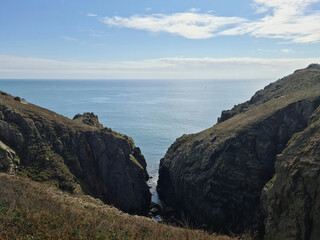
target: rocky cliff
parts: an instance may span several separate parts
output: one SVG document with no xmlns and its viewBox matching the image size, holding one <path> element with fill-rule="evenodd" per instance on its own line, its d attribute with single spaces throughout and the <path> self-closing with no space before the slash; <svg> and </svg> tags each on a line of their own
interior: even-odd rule
<svg viewBox="0 0 320 240">
<path fill-rule="evenodd" d="M 170 148 L 160 163 L 159 178 L 157 189 L 160 197 L 166 205 L 174 206 L 178 211 L 182 211 L 198 223 L 220 231 L 242 232 L 247 230 L 256 231 L 262 236 L 266 233 L 266 239 L 293 239 L 308 239 L 312 236 L 320 234 L 315 229 L 319 229 L 319 198 L 317 194 L 319 190 L 319 159 L 313 150 L 314 157 L 305 156 L 297 159 L 294 144 L 300 145 L 301 141 L 297 137 L 298 133 L 306 131 L 314 125 L 318 115 L 320 100 L 320 65 L 312 64 L 308 68 L 299 70 L 292 74 L 271 84 L 264 89 L 258 92 L 247 102 L 236 106 L 231 110 L 223 112 L 218 124 L 211 128 L 197 134 L 185 135 L 178 139 Z M 301 184 L 298 179 L 304 179 L 300 175 L 310 177 Z M 281 191 L 291 184 L 290 193 Z M 290 173 L 294 165 L 299 174 Z M 317 139 L 315 134 L 313 145 L 317 149 Z M 301 201 L 297 204 L 295 195 L 300 195 Z M 299 225 L 301 229 L 295 233 L 292 229 Z M 311 141 L 304 133 L 306 145 Z M 293 179 L 286 177 L 290 175 Z"/>
<path fill-rule="evenodd" d="M 270 182 L 267 183 L 262 192 L 262 201 L 265 218 L 265 228 L 266 230 L 265 239 L 271 240 L 276 239 L 305 239 L 316 240 L 320 238 L 320 143 L 320 107 L 319 107 L 312 117 L 309 126 L 303 131 L 294 135 L 283 152 L 277 156 L 275 167 L 275 174 Z"/>
<path fill-rule="evenodd" d="M 17 97 L 13 97 L 4 92 L 0 92 L 0 171 L 25 176 L 33 180 L 50 182 L 62 189 L 71 192 L 81 191 L 102 199 L 105 203 L 112 204 L 125 212 L 141 214 L 147 214 L 149 207 L 151 196 L 147 185 L 148 175 L 146 171 L 146 162 L 138 147 L 136 148 L 132 139 L 124 135 L 111 131 L 111 129 L 105 128 L 98 122 L 98 117 L 91 113 L 87 113 L 83 115 L 76 115 L 74 121 L 50 111 L 26 102 Z"/>
</svg>

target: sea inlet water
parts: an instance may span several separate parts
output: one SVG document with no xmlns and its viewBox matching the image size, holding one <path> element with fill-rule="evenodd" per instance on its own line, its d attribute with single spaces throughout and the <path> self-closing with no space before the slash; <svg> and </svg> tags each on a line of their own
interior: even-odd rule
<svg viewBox="0 0 320 240">
<path fill-rule="evenodd" d="M 103 125 L 133 138 L 136 146 L 140 147 L 148 165 L 147 169 L 151 177 L 150 183 L 152 187 L 153 201 L 158 202 L 155 188 L 158 177 L 158 168 L 160 159 L 164 156 L 169 146 L 179 137 L 184 134 L 195 133 L 210 127 L 215 124 L 222 111 L 230 108 L 249 99 L 258 90 L 268 84 L 272 80 L 98 80 L 0 80 L 0 90 L 5 91 L 12 95 L 24 98 L 29 102 L 51 110 L 70 118 L 78 113 L 93 112 L 98 115 L 100 121 Z"/>
</svg>

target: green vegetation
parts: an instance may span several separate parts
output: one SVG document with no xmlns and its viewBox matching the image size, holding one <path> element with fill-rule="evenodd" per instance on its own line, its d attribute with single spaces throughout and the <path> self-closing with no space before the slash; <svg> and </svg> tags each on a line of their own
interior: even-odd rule
<svg viewBox="0 0 320 240">
<path fill-rule="evenodd" d="M 62 157 L 55 153 L 51 151 L 50 147 L 43 145 L 33 145 L 29 146 L 29 150 L 30 156 L 24 156 L 27 158 L 32 158 L 32 162 L 26 166 L 20 166 L 18 173 L 20 176 L 24 176 L 32 179 L 33 180 L 42 182 L 47 181 L 54 183 L 54 185 L 59 186 L 64 190 L 69 190 L 67 191 L 73 192 L 76 188 L 74 180 L 74 176 L 70 172 L 70 171 L 64 163 Z"/>
<path fill-rule="evenodd" d="M 130 155 L 130 160 L 132 161 L 138 166 L 142 169 L 144 169 L 141 165 L 131 153 Z"/>
<path fill-rule="evenodd" d="M 211 234 L 201 231 L 178 228 L 157 223 L 150 219 L 142 217 L 125 214 L 114 208 L 103 204 L 101 201 L 84 195 L 73 195 L 62 192 L 53 187 L 43 183 L 41 184 L 22 178 L 11 176 L 4 174 L 0 174 L 0 239 L 79 239 L 120 239 L 124 240 L 137 239 L 187 239 L 236 240 L 251 240 L 248 236 L 236 237 L 219 236 L 215 234 Z"/>
</svg>

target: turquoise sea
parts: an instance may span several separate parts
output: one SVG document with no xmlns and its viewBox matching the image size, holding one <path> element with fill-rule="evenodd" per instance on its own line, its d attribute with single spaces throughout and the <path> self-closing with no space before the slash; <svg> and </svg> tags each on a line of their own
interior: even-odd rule
<svg viewBox="0 0 320 240">
<path fill-rule="evenodd" d="M 5 91 L 12 95 L 24 98 L 29 102 L 49 109 L 67 117 L 71 118 L 78 113 L 93 112 L 98 115 L 100 121 L 104 126 L 132 137 L 136 144 L 140 148 L 147 161 L 149 174 L 153 177 L 150 182 L 153 192 L 157 179 L 157 173 L 159 161 L 165 154 L 169 146 L 179 137 L 184 134 L 199 132 L 215 124 L 222 110 L 231 109 L 234 105 L 248 100 L 255 92 L 271 82 L 271 80 L 103 80 L 0 80 L 0 90 Z M 153 201 L 157 201 L 155 194 Z"/>
</svg>

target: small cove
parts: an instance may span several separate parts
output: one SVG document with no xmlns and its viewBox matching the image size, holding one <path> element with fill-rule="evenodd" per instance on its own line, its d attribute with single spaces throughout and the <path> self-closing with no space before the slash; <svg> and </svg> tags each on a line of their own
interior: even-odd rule
<svg viewBox="0 0 320 240">
<path fill-rule="evenodd" d="M 0 80 L 0 89 L 10 94 L 24 98 L 29 102 L 51 110 L 70 118 L 78 113 L 93 112 L 99 117 L 99 121 L 106 127 L 127 135 L 134 139 L 136 146 L 140 147 L 148 165 L 147 169 L 151 177 L 149 182 L 153 196 L 152 201 L 159 202 L 155 189 L 158 177 L 158 170 L 159 162 L 175 139 L 184 134 L 195 133 L 214 125 L 222 110 L 229 109 L 236 104 L 246 101 L 258 90 L 268 84 L 272 80 L 104 80 L 83 80 L 79 81 L 75 80 Z"/>
</svg>

